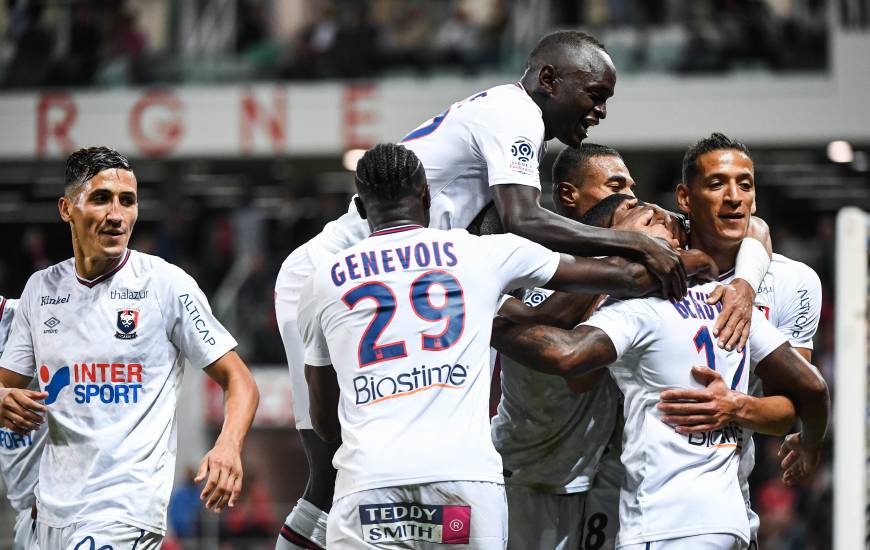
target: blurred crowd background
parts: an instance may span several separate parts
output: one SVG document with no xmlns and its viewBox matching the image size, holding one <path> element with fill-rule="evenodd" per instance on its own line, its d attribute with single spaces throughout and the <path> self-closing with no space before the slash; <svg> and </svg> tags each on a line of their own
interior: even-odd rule
<svg viewBox="0 0 870 550">
<path fill-rule="evenodd" d="M 446 88 L 441 108 L 463 96 L 450 94 L 449 79 L 476 79 L 491 85 L 517 80 L 530 47 L 548 30 L 572 27 L 592 32 L 605 43 L 620 73 L 678 88 L 699 78 L 727 88 L 760 79 L 774 87 L 799 77 L 824 85 L 838 63 L 832 46 L 841 34 L 870 42 L 870 2 L 863 0 L 361 0 L 357 1 L 277 0 L 5 0 L 0 6 L 0 127 L 8 140 L 17 139 L 11 108 L 2 101 L 72 90 L 82 95 L 137 88 L 214 90 L 252 83 L 287 83 L 316 91 L 321 83 L 364 82 L 387 88 L 395 82 Z M 232 155 L 151 155 L 129 152 L 140 186 L 140 217 L 131 246 L 174 262 L 194 276 L 240 344 L 239 352 L 258 375 L 279 385 L 286 368 L 272 303 L 275 276 L 286 255 L 347 209 L 353 178 L 337 153 Z M 833 390 L 834 215 L 841 206 L 857 205 L 870 210 L 870 107 L 865 95 L 864 110 L 853 114 L 865 121 L 866 133 L 850 142 L 797 139 L 785 134 L 750 146 L 755 159 L 759 214 L 771 224 L 775 251 L 814 267 L 823 282 L 822 319 L 815 342 L 814 360 Z M 182 456 L 170 510 L 171 537 L 163 548 L 271 549 L 282 521 L 305 486 L 305 461 L 289 415 L 289 400 L 274 392 L 265 396 L 268 410 L 250 435 L 246 449 L 246 486 L 241 504 L 217 517 L 203 513 L 192 479 L 196 461 Z M 0 154 L 0 294 L 15 298 L 31 273 L 70 256 L 69 230 L 57 217 L 55 202 L 62 189 L 63 153 Z M 762 519 L 762 547 L 766 550 L 823 550 L 831 547 L 831 452 L 808 488 L 790 489 L 780 484 L 776 439 L 759 438 L 759 461 L 752 478 L 753 502 Z M 641 197 L 673 209 L 672 189 L 679 178 L 682 153 L 689 144 L 718 128 L 700 127 L 697 133 L 659 144 L 630 140 L 600 141 L 597 127 L 588 141 L 614 145 L 622 151 Z M 220 400 L 201 377 L 189 376 L 200 389 L 205 441 L 210 442 L 220 426 Z M 812 127 L 829 109 L 820 95 L 817 112 L 795 113 Z M 557 147 L 542 162 L 543 197 L 549 197 L 550 169 Z M 180 447 L 195 438 L 180 427 Z M 0 526 L 11 523 L 0 505 Z M 6 544 L 7 529 L 0 529 L 0 549 Z M 680 113 L 663 113 L 663 124 Z"/>
</svg>

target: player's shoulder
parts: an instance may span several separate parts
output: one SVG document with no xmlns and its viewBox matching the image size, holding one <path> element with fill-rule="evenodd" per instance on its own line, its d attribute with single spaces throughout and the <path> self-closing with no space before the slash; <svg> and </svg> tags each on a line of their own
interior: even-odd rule
<svg viewBox="0 0 870 550">
<path fill-rule="evenodd" d="M 465 110 L 471 115 L 473 110 L 474 121 L 479 125 L 489 125 L 496 122 L 500 125 L 510 121 L 516 122 L 520 121 L 543 125 L 542 112 L 538 106 L 518 83 L 495 86 L 488 89 L 471 98 L 462 105 L 460 111 Z"/>
<path fill-rule="evenodd" d="M 777 279 L 790 282 L 795 285 L 800 286 L 821 286 L 820 278 L 813 268 L 802 262 L 787 257 L 777 253 L 773 253 L 769 270 L 774 276 Z"/>
<path fill-rule="evenodd" d="M 28 288 L 37 288 L 45 284 L 55 285 L 58 282 L 71 277 L 75 277 L 75 258 L 71 258 L 62 261 L 35 272 L 29 277 L 25 287 L 25 291 L 22 295 L 22 299 L 26 299 L 26 293 Z"/>
<path fill-rule="evenodd" d="M 174 283 L 193 281 L 193 278 L 182 268 L 158 256 L 141 252 L 132 249 L 129 260 L 134 271 L 140 275 L 150 275 L 153 282 L 160 286 L 171 288 Z"/>
</svg>

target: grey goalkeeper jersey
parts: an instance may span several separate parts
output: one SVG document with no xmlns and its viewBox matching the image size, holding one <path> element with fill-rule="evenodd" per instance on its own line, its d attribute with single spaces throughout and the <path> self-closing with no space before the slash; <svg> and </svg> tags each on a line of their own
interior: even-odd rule
<svg viewBox="0 0 870 550">
<path fill-rule="evenodd" d="M 506 472 L 505 482 L 529 487 L 541 492 L 564 494 L 583 492 L 589 489 L 600 459 L 614 428 L 618 412 L 620 391 L 610 376 L 606 376 L 589 392 L 577 394 L 570 389 L 563 378 L 533 371 L 502 355 L 500 359 L 502 372 L 501 379 L 502 394 L 497 414 L 492 421 L 492 436 L 496 449 L 500 452 Z M 531 307 L 538 305 L 550 295 L 551 291 L 537 288 L 525 291 L 524 302 Z"/>
</svg>

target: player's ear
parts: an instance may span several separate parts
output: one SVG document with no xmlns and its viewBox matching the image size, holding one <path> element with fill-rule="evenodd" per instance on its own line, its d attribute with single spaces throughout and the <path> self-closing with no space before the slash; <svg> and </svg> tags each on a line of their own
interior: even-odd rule
<svg viewBox="0 0 870 550">
<path fill-rule="evenodd" d="M 675 196 L 676 194 L 676 201 L 678 209 L 683 213 L 688 215 L 690 211 L 689 206 L 689 189 L 687 183 L 682 182 L 677 185 Z"/>
<path fill-rule="evenodd" d="M 577 206 L 579 198 L 579 191 L 576 186 L 569 182 L 563 181 L 554 184 L 556 187 L 556 198 L 566 210 L 574 210 Z"/>
<path fill-rule="evenodd" d="M 61 219 L 65 222 L 70 222 L 72 218 L 70 212 L 71 208 L 71 204 L 69 198 L 65 196 L 63 196 L 58 199 L 58 208 Z"/>
<path fill-rule="evenodd" d="M 354 203 L 359 214 L 362 219 L 367 219 L 366 211 L 364 204 L 359 195 L 355 195 L 353 198 Z"/>
<path fill-rule="evenodd" d="M 538 86 L 550 95 L 554 95 L 558 86 L 558 78 L 556 69 L 551 65 L 545 65 L 539 70 L 538 79 Z"/>
<path fill-rule="evenodd" d="M 430 191 L 428 185 L 423 185 L 423 203 L 425 211 L 429 211 L 431 204 L 431 196 Z"/>
</svg>

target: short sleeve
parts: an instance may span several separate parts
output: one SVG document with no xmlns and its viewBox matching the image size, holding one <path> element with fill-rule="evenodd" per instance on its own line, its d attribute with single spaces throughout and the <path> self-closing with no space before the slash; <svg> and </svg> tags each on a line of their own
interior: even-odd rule
<svg viewBox="0 0 870 550">
<path fill-rule="evenodd" d="M 535 307 L 545 301 L 550 296 L 554 293 L 552 290 L 540 288 L 534 288 L 528 289 L 523 293 L 523 300 L 524 304 L 530 307 Z"/>
<path fill-rule="evenodd" d="M 749 338 L 750 361 L 751 365 L 755 365 L 760 362 L 775 350 L 788 341 L 786 337 L 771 323 L 766 318 L 763 312 L 757 309 L 753 309 Z"/>
<path fill-rule="evenodd" d="M 545 285 L 555 273 L 560 261 L 560 254 L 552 251 L 527 239 L 511 234 L 478 236 L 482 257 L 488 258 L 484 264 L 493 271 L 502 293 L 519 288 L 531 288 Z"/>
<path fill-rule="evenodd" d="M 0 346 L 0 367 L 25 376 L 35 376 L 36 372 L 33 338 L 31 327 L 31 312 L 29 306 L 34 300 L 34 296 L 38 291 L 38 280 L 41 273 L 35 273 L 30 278 L 27 283 L 20 299 L 16 307 L 4 308 L 3 315 L 12 315 L 12 322 L 4 346 Z"/>
<path fill-rule="evenodd" d="M 502 184 L 519 184 L 531 186 L 540 189 L 539 165 L 544 133 L 544 124 L 539 114 L 524 105 L 515 112 L 507 113 L 502 112 L 498 121 L 488 121 L 476 124 L 472 137 L 487 167 L 488 184 L 492 186 Z"/>
<path fill-rule="evenodd" d="M 202 369 L 210 365 L 237 346 L 237 342 L 213 314 L 206 298 L 194 280 L 180 268 L 167 263 L 162 279 L 159 284 L 167 285 L 168 292 L 164 292 L 165 302 L 161 305 L 170 341 L 177 347 L 193 367 Z"/>
<path fill-rule="evenodd" d="M 803 264 L 795 263 L 789 273 L 789 283 L 783 290 L 783 295 L 776 295 L 778 312 L 776 325 L 789 341 L 792 346 L 813 349 L 813 338 L 818 328 L 821 309 L 822 296 L 821 283 L 819 278 L 815 271 Z"/>
<path fill-rule="evenodd" d="M 613 344 L 617 354 L 617 359 L 622 358 L 625 353 L 645 345 L 652 338 L 659 323 L 654 309 L 649 306 L 644 299 L 632 299 L 634 300 L 619 301 L 602 307 L 595 312 L 590 319 L 580 325 L 597 327 L 607 334 Z"/>
<path fill-rule="evenodd" d="M 310 276 L 306 282 L 301 293 L 298 309 L 298 324 L 305 350 L 305 364 L 317 367 L 330 366 L 332 362 L 329 352 L 327 341 L 320 322 L 320 314 L 315 286 L 315 276 Z"/>
</svg>

